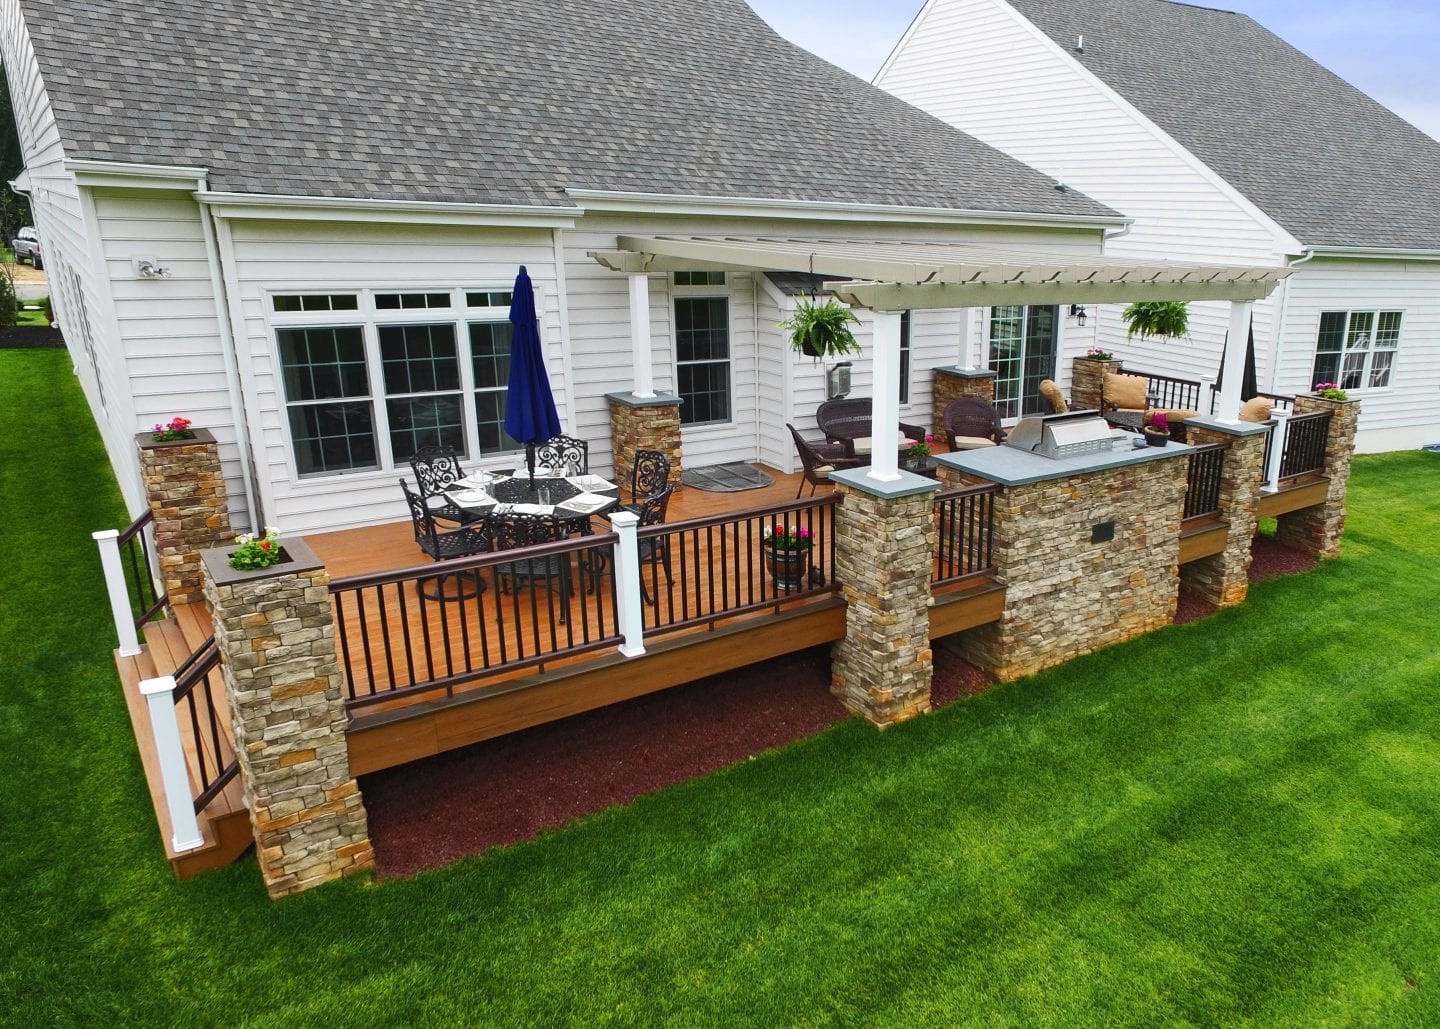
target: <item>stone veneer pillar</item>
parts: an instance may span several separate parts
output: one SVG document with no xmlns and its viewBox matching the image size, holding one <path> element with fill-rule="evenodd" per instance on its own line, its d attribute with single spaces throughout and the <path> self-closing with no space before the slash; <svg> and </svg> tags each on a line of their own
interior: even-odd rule
<svg viewBox="0 0 1440 1029">
<path fill-rule="evenodd" d="M 835 575 L 847 600 L 846 635 L 832 650 L 832 691 L 847 708 L 883 728 L 930 710 L 933 668 L 929 634 L 932 558 L 936 544 L 934 497 L 938 482 L 901 471 L 899 482 L 881 485 L 867 482 L 865 469 L 832 474 L 842 499 L 836 511 Z"/>
<path fill-rule="evenodd" d="M 964 658 L 1002 681 L 1010 681 L 1163 627 L 1171 622 L 1177 605 L 1179 544 L 1189 448 L 1176 445 L 1117 455 L 1118 464 L 1080 473 L 1054 472 L 1050 477 L 1028 481 L 1024 476 L 1001 483 L 994 502 L 993 557 L 996 578 L 1006 586 L 1006 605 L 1000 620 L 956 635 L 955 646 Z M 967 455 L 940 456 L 940 476 L 946 487 L 972 486 L 1000 480 L 947 466 L 946 460 L 967 460 Z M 1098 539 L 1107 523 L 1113 526 L 1113 539 Z"/>
<path fill-rule="evenodd" d="M 1248 592 L 1248 573 L 1252 559 L 1252 544 L 1258 524 L 1258 507 L 1263 479 L 1267 434 L 1265 426 L 1253 424 L 1231 425 L 1206 418 L 1185 421 L 1188 442 L 1193 445 L 1228 444 L 1221 473 L 1220 516 L 1227 524 L 1225 552 L 1186 563 L 1180 569 L 1181 581 L 1217 608 L 1242 603 Z"/>
<path fill-rule="evenodd" d="M 932 432 L 940 439 L 944 440 L 943 413 L 950 403 L 962 396 L 973 396 L 993 405 L 995 396 L 995 372 L 987 369 L 967 369 L 951 366 L 933 368 L 932 399 Z"/>
<path fill-rule="evenodd" d="M 239 572 L 229 568 L 227 557 L 233 546 L 203 553 L 206 595 L 212 607 L 236 751 L 256 841 L 260 868 L 271 898 L 283 897 L 373 866 L 374 857 L 359 787 L 350 772 L 341 676 L 331 609 L 328 571 L 302 539 L 281 540 L 290 561 L 262 571 Z"/>
<path fill-rule="evenodd" d="M 1073 360 L 1070 405 L 1073 410 L 1096 410 L 1100 409 L 1103 392 L 1105 374 L 1123 374 L 1123 362 L 1119 360 L 1101 360 L 1085 357 L 1078 357 Z"/>
<path fill-rule="evenodd" d="M 135 435 L 143 482 L 154 519 L 154 531 L 158 564 L 171 603 L 194 603 L 203 600 L 204 588 L 200 554 L 203 550 L 232 543 L 234 535 L 229 518 L 228 501 L 217 443 L 208 429 L 195 429 L 195 439 L 155 442 L 150 431 Z"/>
<path fill-rule="evenodd" d="M 655 450 L 665 454 L 671 460 L 670 483 L 679 491 L 682 467 L 680 405 L 684 400 L 671 394 L 662 394 L 649 398 L 638 397 L 630 393 L 607 393 L 610 414 L 615 482 L 628 490 L 637 450 L 645 449 Z"/>
<path fill-rule="evenodd" d="M 1279 516 L 1276 538 L 1283 545 L 1306 552 L 1323 559 L 1338 556 L 1346 515 L 1346 499 L 1360 412 L 1359 401 L 1335 401 L 1312 395 L 1302 395 L 1295 398 L 1293 413 L 1298 415 L 1323 410 L 1332 411 L 1326 448 L 1324 473 L 1329 479 L 1326 502 Z"/>
</svg>

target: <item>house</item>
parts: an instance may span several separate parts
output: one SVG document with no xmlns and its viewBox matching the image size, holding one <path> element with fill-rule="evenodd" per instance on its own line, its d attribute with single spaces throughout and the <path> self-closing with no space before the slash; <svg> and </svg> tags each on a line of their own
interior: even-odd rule
<svg viewBox="0 0 1440 1029">
<path fill-rule="evenodd" d="M 1367 451 L 1412 447 L 1440 441 L 1440 145 L 1244 15 L 1163 0 L 928 0 L 875 79 L 879 86 L 1135 219 L 1106 242 L 1107 254 L 1292 267 L 1285 286 L 1255 308 L 1254 332 L 1260 389 L 1289 395 L 1332 380 L 1365 401 L 1358 444 Z M 1228 323 L 1217 304 L 1195 304 L 1190 344 L 1126 339 L 1120 306 L 1088 306 L 1086 326 L 1069 310 L 1064 357 L 1096 344 L 1147 368 L 1171 368 L 1196 379 L 1215 379 Z M 974 334 L 1008 344 L 1015 320 L 1007 317 Z"/>
<path fill-rule="evenodd" d="M 60 322 L 132 511 L 144 505 L 133 434 L 181 414 L 219 438 L 232 523 L 311 533 L 404 518 L 397 478 L 420 443 L 449 442 L 480 464 L 513 464 L 515 446 L 501 432 L 509 289 L 521 264 L 537 285 L 548 368 L 566 430 L 590 441 L 596 470 L 612 467 L 610 395 L 678 395 L 685 463 L 758 460 L 787 471 L 796 465 L 785 423 L 807 427 L 824 392 L 824 367 L 789 352 L 778 324 L 793 301 L 764 272 L 834 272 L 803 257 L 740 266 L 643 250 L 654 237 L 829 240 L 998 246 L 1092 256 L 1124 217 L 786 42 L 738 0 L 709 5 L 546 2 L 496 6 L 425 0 L 405 5 L 305 0 L 262 8 L 248 2 L 113 4 L 99 0 L 5 0 L 0 35 L 27 166 L 25 180 L 46 245 Z M 931 368 L 960 360 L 963 316 L 954 309 L 917 311 L 908 335 L 901 413 L 928 417 Z M 853 367 L 855 394 L 871 389 L 869 356 Z"/>
</svg>

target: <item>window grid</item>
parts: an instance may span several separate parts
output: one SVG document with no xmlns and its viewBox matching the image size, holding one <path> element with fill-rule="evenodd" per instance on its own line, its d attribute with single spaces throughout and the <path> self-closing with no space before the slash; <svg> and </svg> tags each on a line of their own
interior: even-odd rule
<svg viewBox="0 0 1440 1029">
<path fill-rule="evenodd" d="M 378 468 L 363 330 L 357 326 L 280 329 L 277 334 L 289 423 L 298 471 L 301 475 Z"/>
<path fill-rule="evenodd" d="M 1322 382 L 1333 382 L 1345 390 L 1384 388 L 1390 385 L 1401 331 L 1402 311 L 1336 311 L 1322 312 L 1317 336 L 1316 355 L 1312 373 L 1312 386 Z"/>
<path fill-rule="evenodd" d="M 911 330 L 912 318 L 911 311 L 906 311 L 901 313 L 900 334 L 899 375 L 899 393 L 898 398 L 900 405 L 908 404 L 910 399 L 911 379 Z"/>
<path fill-rule="evenodd" d="M 714 271 L 682 271 L 673 273 L 675 286 L 722 286 L 726 284 L 726 276 L 724 272 Z"/>
<path fill-rule="evenodd" d="M 452 448 L 464 457 L 468 451 L 463 419 L 459 363 L 454 326 L 447 324 L 432 325 L 381 325 L 378 329 L 386 394 L 386 409 L 393 458 L 396 463 L 407 461 L 423 446 L 443 446 Z"/>
<path fill-rule="evenodd" d="M 727 422 L 731 420 L 730 398 L 729 301 L 727 297 L 675 297 L 676 328 L 677 384 L 681 399 L 681 424 L 695 425 Z"/>
</svg>

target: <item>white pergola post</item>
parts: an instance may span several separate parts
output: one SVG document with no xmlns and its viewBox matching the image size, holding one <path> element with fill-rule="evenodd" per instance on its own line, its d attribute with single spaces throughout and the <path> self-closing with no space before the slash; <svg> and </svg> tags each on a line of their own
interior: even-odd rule
<svg viewBox="0 0 1440 1029">
<path fill-rule="evenodd" d="M 637 532 L 639 517 L 632 512 L 618 511 L 610 515 L 610 522 L 618 537 L 615 552 L 615 579 L 617 595 L 617 612 L 618 628 L 623 640 L 620 651 L 625 657 L 638 657 L 645 653 L 643 633 L 643 601 Z"/>
<path fill-rule="evenodd" d="M 118 540 L 119 532 L 112 529 L 93 532 L 92 537 L 97 543 L 121 656 L 136 656 L 142 651 L 140 645 L 120 557 Z"/>
<path fill-rule="evenodd" d="M 652 351 L 650 325 L 649 281 L 647 273 L 630 273 L 628 277 L 634 382 L 634 395 L 641 398 L 651 398 L 655 396 L 653 380 Z"/>
<path fill-rule="evenodd" d="M 1238 423 L 1249 332 L 1254 304 L 1249 301 L 1232 301 L 1223 374 L 1223 385 L 1220 392 L 1215 417 L 1223 422 Z"/>
<path fill-rule="evenodd" d="M 172 831 L 172 840 L 175 851 L 182 852 L 199 847 L 204 842 L 197 819 L 174 700 L 175 680 L 171 675 L 142 681 L 138 687 L 146 700 Z"/>
<path fill-rule="evenodd" d="M 898 481 L 899 413 L 898 390 L 900 358 L 901 314 L 896 311 L 875 310 L 874 315 L 874 343 L 871 433 L 871 463 L 868 477 L 881 483 Z"/>
<path fill-rule="evenodd" d="M 974 311 L 970 308 L 960 308 L 959 312 L 960 318 L 959 343 L 960 353 L 959 367 L 965 370 L 974 370 L 977 366 L 972 344 L 972 323 L 974 319 Z"/>
</svg>

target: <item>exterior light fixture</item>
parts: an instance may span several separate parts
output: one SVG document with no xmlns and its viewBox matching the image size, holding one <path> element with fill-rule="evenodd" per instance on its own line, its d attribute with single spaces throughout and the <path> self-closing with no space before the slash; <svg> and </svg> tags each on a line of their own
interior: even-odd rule
<svg viewBox="0 0 1440 1029">
<path fill-rule="evenodd" d="M 1079 326 L 1085 326 L 1087 318 L 1087 312 L 1084 305 L 1071 304 L 1069 312 L 1071 316 L 1077 318 Z"/>
</svg>

